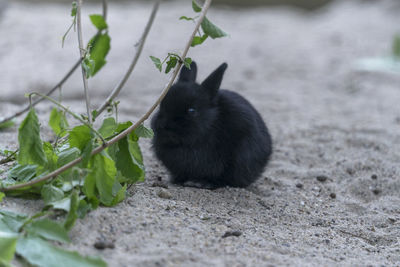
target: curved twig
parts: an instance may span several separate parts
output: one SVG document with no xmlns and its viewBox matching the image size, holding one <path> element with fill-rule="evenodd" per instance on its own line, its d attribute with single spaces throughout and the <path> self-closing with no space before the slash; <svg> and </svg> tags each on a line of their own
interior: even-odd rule
<svg viewBox="0 0 400 267">
<path fill-rule="evenodd" d="M 143 49 L 145 42 L 154 20 L 160 4 L 161 0 L 157 0 L 154 4 L 151 14 L 144 30 L 141 37 L 135 54 L 131 64 L 128 69 L 126 73 L 107 98 L 99 108 L 94 118 L 98 117 L 112 102 L 118 95 L 124 86 L 126 82 L 129 78 L 131 74 L 137 63 Z"/>
<path fill-rule="evenodd" d="M 81 59 L 79 59 L 73 66 L 65 76 L 49 91 L 46 93 L 46 97 L 50 95 L 64 84 L 68 79 L 74 72 L 79 66 L 81 62 Z M 23 109 L 10 116 L 5 118 L 0 121 L 0 124 L 13 119 L 23 114 L 29 110 L 30 108 L 30 104 Z M 32 106 L 34 106 L 40 102 L 44 100 L 44 98 L 42 97 L 32 102 Z"/>
<path fill-rule="evenodd" d="M 128 128 L 112 139 L 104 146 L 100 146 L 92 151 L 91 156 L 99 153 L 109 146 L 117 142 L 132 132 L 146 120 L 157 107 L 165 96 L 169 90 L 176 78 L 179 72 L 183 62 L 178 62 L 177 66 L 174 71 L 169 81 L 166 85 L 158 98 L 155 102 L 143 116 L 133 125 Z M 41 178 L 33 180 L 28 182 L 7 187 L 3 188 L 0 188 L 0 191 L 4 192 L 22 188 L 36 184 L 50 179 L 57 176 L 66 170 L 76 165 L 83 160 L 81 156 L 65 165 Z M 186 45 L 182 53 L 181 58 L 186 58 L 187 53 L 191 46 L 192 41 L 198 30 L 208 10 L 212 0 L 206 0 L 201 12 L 199 19 L 196 24 L 195 28 Z"/>
</svg>

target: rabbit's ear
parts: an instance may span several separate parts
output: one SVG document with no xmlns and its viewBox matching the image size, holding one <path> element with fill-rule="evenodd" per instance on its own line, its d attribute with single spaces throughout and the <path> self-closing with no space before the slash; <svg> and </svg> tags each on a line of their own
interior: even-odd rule
<svg viewBox="0 0 400 267">
<path fill-rule="evenodd" d="M 213 72 L 205 79 L 201 85 L 206 89 L 208 90 L 208 91 L 212 98 L 213 97 L 217 94 L 217 92 L 220 87 L 224 73 L 228 66 L 227 63 L 223 63 Z"/>
<path fill-rule="evenodd" d="M 182 66 L 180 73 L 179 80 L 179 81 L 186 82 L 195 82 L 197 74 L 197 66 L 195 62 L 193 60 L 192 62 L 189 70 L 186 66 Z"/>
</svg>

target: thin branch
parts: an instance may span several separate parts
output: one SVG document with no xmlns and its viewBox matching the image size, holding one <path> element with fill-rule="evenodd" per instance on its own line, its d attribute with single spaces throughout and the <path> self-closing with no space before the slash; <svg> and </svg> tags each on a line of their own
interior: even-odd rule
<svg viewBox="0 0 400 267">
<path fill-rule="evenodd" d="M 106 145 L 106 142 L 100 133 L 89 123 L 84 120 L 78 115 L 75 113 L 71 111 L 66 107 L 57 101 L 48 96 L 35 92 L 33 92 L 29 94 L 29 98 L 30 97 L 33 95 L 38 95 L 42 97 L 43 98 L 45 98 L 59 107 L 79 121 L 90 128 L 101 140 L 103 144 L 103 146 Z"/>
<path fill-rule="evenodd" d="M 0 165 L 7 163 L 14 160 L 12 159 L 15 158 L 16 153 L 18 153 L 19 149 L 17 149 L 8 156 L 5 158 L 1 160 L 0 161 Z"/>
<path fill-rule="evenodd" d="M 99 153 L 109 146 L 117 142 L 125 137 L 132 132 L 146 120 L 157 107 L 165 96 L 169 90 L 176 78 L 179 72 L 183 62 L 178 62 L 177 66 L 171 76 L 169 81 L 165 87 L 156 101 L 142 117 L 141 119 L 131 126 L 109 141 L 106 145 L 98 147 L 92 151 L 91 156 Z M 83 160 L 81 156 L 65 165 L 41 178 L 37 179 L 24 183 L 2 188 L 0 190 L 4 192 L 22 188 L 34 185 L 41 182 L 45 181 L 57 176 L 66 170 L 76 165 Z M 208 10 L 212 0 L 206 0 L 201 12 L 199 20 L 198 20 L 194 30 L 187 43 L 181 56 L 181 58 L 186 58 L 187 53 L 191 46 L 192 41 L 198 30 Z"/>
<path fill-rule="evenodd" d="M 118 95 L 124 86 L 126 82 L 129 78 L 131 74 L 137 63 L 143 49 L 146 39 L 151 28 L 160 4 L 161 0 L 157 0 L 154 4 L 151 14 L 144 30 L 141 37 L 135 54 L 131 64 L 122 79 L 113 90 L 97 111 L 95 117 L 98 117 L 112 102 Z"/>
<path fill-rule="evenodd" d="M 46 93 L 46 97 L 50 95 L 64 84 L 68 79 L 74 72 L 79 66 L 81 62 L 81 59 L 79 59 L 73 66 L 65 76 L 49 91 Z M 15 118 L 23 114 L 29 110 L 30 109 L 30 105 L 28 105 L 28 106 L 14 114 L 1 120 L 0 123 L 0 124 Z M 45 98 L 41 97 L 32 102 L 32 106 L 34 106 L 44 100 L 44 99 Z"/>
<path fill-rule="evenodd" d="M 77 29 L 80 57 L 82 61 L 85 58 L 86 52 L 83 47 L 82 28 L 81 16 L 81 12 L 82 0 L 78 0 L 77 3 L 77 11 L 76 15 L 77 19 Z M 86 75 L 86 72 L 83 66 L 83 64 L 81 64 L 82 74 L 84 89 L 85 100 L 86 102 L 87 115 L 89 123 L 92 123 L 92 121 L 90 109 L 90 99 L 88 89 L 88 83 Z"/>
</svg>

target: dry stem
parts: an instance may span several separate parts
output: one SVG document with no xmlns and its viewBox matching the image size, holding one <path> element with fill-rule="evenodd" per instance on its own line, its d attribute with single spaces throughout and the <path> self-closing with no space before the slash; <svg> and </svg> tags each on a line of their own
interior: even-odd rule
<svg viewBox="0 0 400 267">
<path fill-rule="evenodd" d="M 82 28 L 81 16 L 81 12 L 82 0 L 78 0 L 77 3 L 77 10 L 76 14 L 77 20 L 77 28 L 78 40 L 80 55 L 81 60 L 85 59 L 86 53 L 86 52 L 83 47 Z M 86 72 L 83 66 L 83 64 L 81 64 L 82 74 L 84 89 L 85 100 L 86 102 L 87 115 L 89 123 L 92 123 L 92 121 L 90 109 L 90 101 L 87 77 L 86 76 Z"/>
<path fill-rule="evenodd" d="M 142 51 L 148 34 L 151 28 L 161 0 L 157 0 L 154 4 L 150 17 L 143 32 L 141 37 L 135 54 L 131 64 L 128 69 L 126 73 L 121 80 L 113 90 L 97 111 L 96 117 L 100 115 L 112 102 L 118 95 L 124 86 L 126 82 L 129 78 L 131 74 L 137 63 Z"/>
<path fill-rule="evenodd" d="M 64 77 L 49 91 L 46 93 L 46 97 L 47 96 L 51 95 L 54 91 L 61 87 L 74 72 L 79 66 L 81 62 L 81 59 L 79 59 Z M 23 109 L 10 116 L 5 118 L 0 121 L 0 124 L 13 119 L 23 114 L 29 110 L 31 106 L 30 104 Z M 45 98 L 41 97 L 36 100 L 32 102 L 32 106 L 34 106 L 40 102 L 44 100 L 44 99 Z"/>
</svg>

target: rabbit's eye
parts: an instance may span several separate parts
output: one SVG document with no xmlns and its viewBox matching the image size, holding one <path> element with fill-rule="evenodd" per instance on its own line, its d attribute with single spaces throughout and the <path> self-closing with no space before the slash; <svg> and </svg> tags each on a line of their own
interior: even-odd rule
<svg viewBox="0 0 400 267">
<path fill-rule="evenodd" d="M 188 114 L 192 116 L 196 115 L 197 112 L 196 109 L 192 108 L 188 108 L 187 111 Z"/>
</svg>

